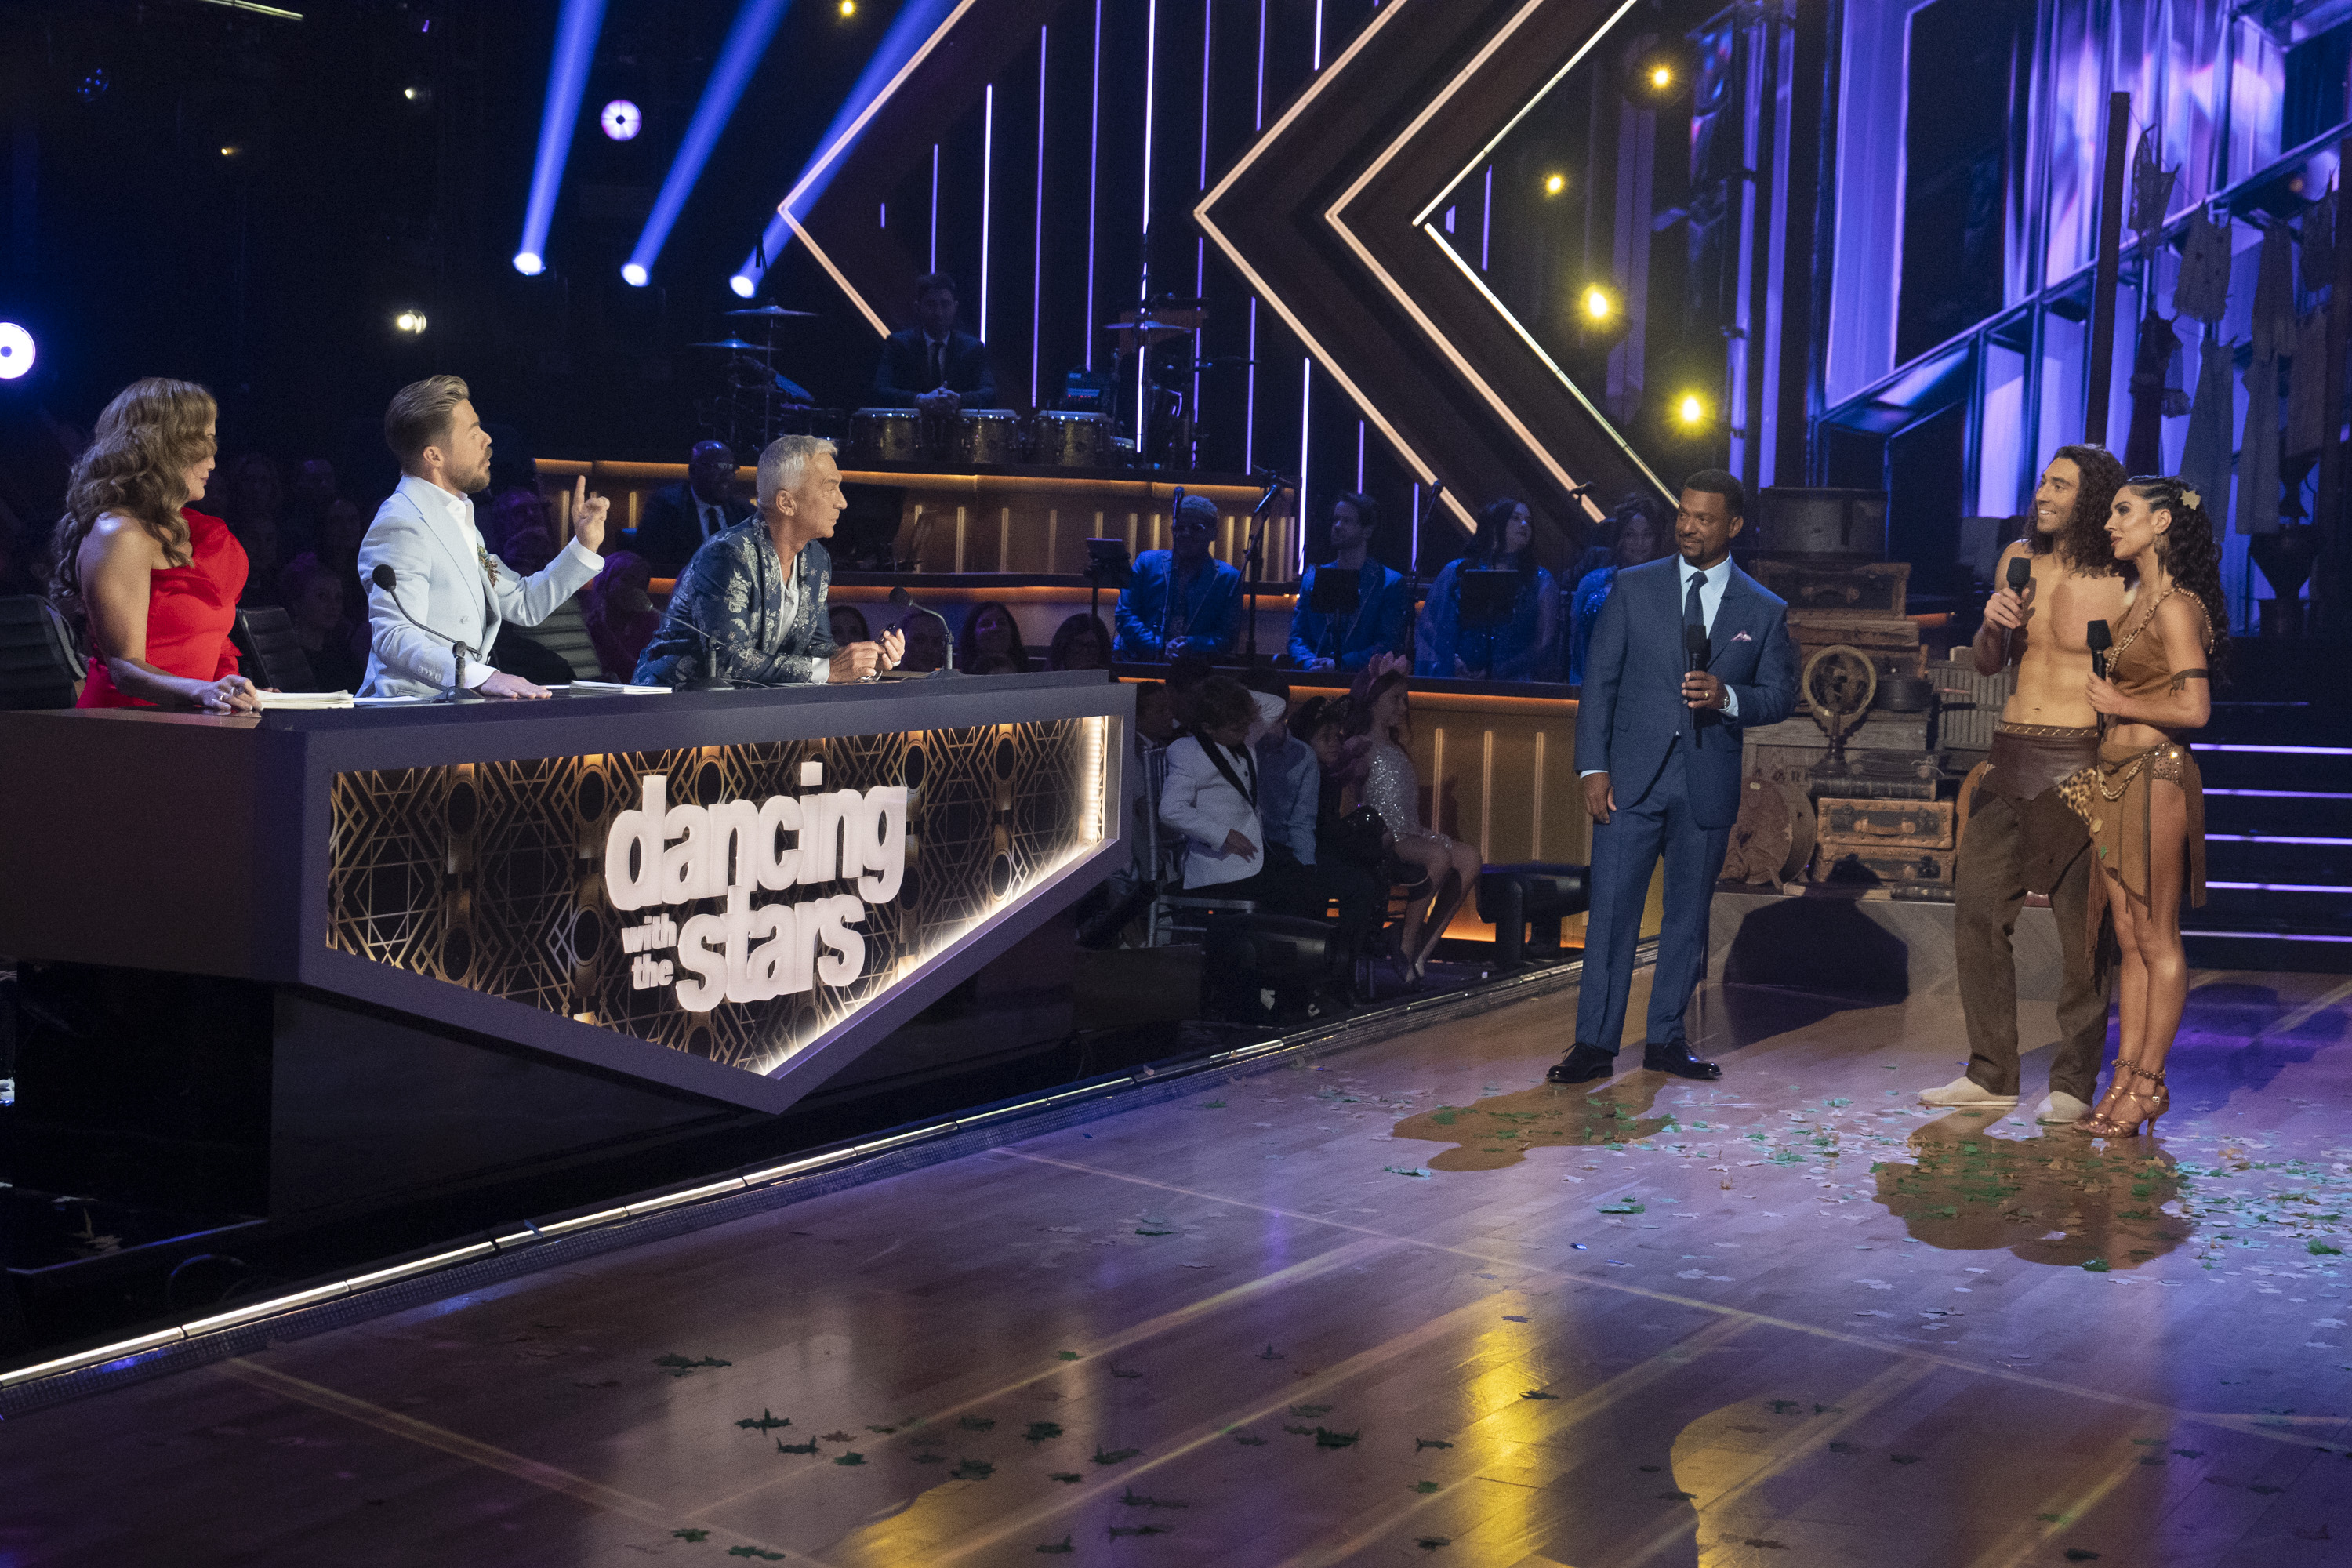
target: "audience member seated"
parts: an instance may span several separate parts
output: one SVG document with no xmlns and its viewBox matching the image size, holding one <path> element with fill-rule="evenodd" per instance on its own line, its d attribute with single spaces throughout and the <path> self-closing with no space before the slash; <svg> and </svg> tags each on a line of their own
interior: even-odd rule
<svg viewBox="0 0 2352 1568">
<path fill-rule="evenodd" d="M 889 335 L 877 367 L 872 405 L 919 409 L 931 416 L 951 416 L 965 407 L 990 408 L 998 405 L 989 353 L 981 340 L 955 328 L 960 301 L 954 279 L 945 272 L 932 272 L 918 279 L 913 304 L 918 324 Z"/>
<path fill-rule="evenodd" d="M 666 616 L 648 643 L 634 673 L 636 684 L 670 686 L 709 677 L 715 668 L 737 683 L 796 684 L 867 680 L 899 663 L 905 645 L 898 632 L 886 633 L 881 642 L 835 647 L 828 619 L 829 557 L 819 541 L 830 536 L 845 505 L 832 441 L 793 434 L 771 443 L 759 459 L 755 515 L 700 546 L 678 579 Z"/>
<path fill-rule="evenodd" d="M 84 625 L 94 654 L 77 705 L 83 708 L 160 707 L 221 713 L 256 710 L 261 702 L 253 683 L 239 674 L 230 634 L 248 569 L 245 550 L 223 521 L 191 510 L 214 468 L 215 405 L 208 391 L 192 384 L 157 378 L 132 383 L 109 404 L 69 477 L 65 510 L 56 531 L 51 598 L 62 615 Z"/>
<path fill-rule="evenodd" d="M 1172 661 L 1188 651 L 1214 656 L 1231 649 L 1239 628 L 1242 586 L 1239 571 L 1212 556 L 1211 546 L 1219 520 L 1215 503 L 1205 496 L 1187 495 L 1171 520 L 1172 550 L 1143 552 L 1135 561 L 1129 584 L 1121 591 L 1115 609 L 1117 656 L 1121 662 Z"/>
<path fill-rule="evenodd" d="M 1411 732 L 1406 679 L 1393 671 L 1373 681 L 1367 699 L 1350 716 L 1346 763 L 1358 786 L 1362 803 L 1378 814 L 1387 833 L 1389 852 L 1428 873 L 1430 891 L 1426 903 L 1417 898 L 1409 906 L 1391 959 L 1408 985 L 1420 985 L 1428 962 L 1461 901 L 1475 886 L 1483 864 L 1476 848 L 1421 826 L 1419 777 L 1410 754 Z"/>
<path fill-rule="evenodd" d="M 366 596 L 358 572 L 358 552 L 366 534 L 367 520 L 355 504 L 338 496 L 324 510 L 317 526 L 314 553 L 335 574 L 343 595 L 343 616 L 356 626 L 365 622 Z"/>
<path fill-rule="evenodd" d="M 972 673 L 985 673 L 978 668 L 980 662 L 995 657 L 1010 660 L 1015 672 L 1025 673 L 1032 668 L 1031 658 L 1012 610 L 999 602 L 984 602 L 975 605 L 967 615 L 957 638 L 957 658 L 961 668 Z"/>
<path fill-rule="evenodd" d="M 280 573 L 281 590 L 297 641 L 301 645 L 312 673 L 314 690 L 357 692 L 364 679 L 366 638 L 360 626 L 345 616 L 342 584 L 338 574 L 313 552 L 303 552 L 287 563 Z"/>
<path fill-rule="evenodd" d="M 1407 609 L 1403 577 L 1370 556 L 1367 544 L 1378 523 L 1378 505 L 1368 495 L 1344 491 L 1333 503 L 1330 529 L 1333 560 L 1308 568 L 1296 602 L 1286 652 L 1290 664 L 1306 670 L 1361 669 L 1373 657 L 1389 652 L 1395 646 Z M 1358 574 L 1358 592 L 1355 608 L 1343 614 L 1327 614 L 1312 608 L 1316 583 L 1324 573 Z"/>
<path fill-rule="evenodd" d="M 948 661 L 947 632 L 940 621 L 929 615 L 909 615 L 897 628 L 906 649 L 900 667 L 910 672 L 933 672 L 946 668 Z"/>
<path fill-rule="evenodd" d="M 224 493 L 224 519 L 245 550 L 249 572 L 240 602 L 250 604 L 278 604 L 278 574 L 282 559 L 283 490 L 276 462 L 265 454 L 248 451 L 232 461 L 225 482 L 215 476 L 212 489 Z"/>
<path fill-rule="evenodd" d="M 649 595 L 653 564 L 635 552 L 621 551 L 606 555 L 604 568 L 581 593 L 583 617 L 598 657 L 601 671 L 607 679 L 626 683 L 632 679 L 637 662 L 663 616 Z"/>
<path fill-rule="evenodd" d="M 828 626 L 835 647 L 846 647 L 856 643 L 873 640 L 869 624 L 861 610 L 856 605 L 835 603 L 828 606 Z"/>
<path fill-rule="evenodd" d="M 985 654 L 976 662 L 971 664 L 966 673 L 977 676 L 1024 674 L 1021 667 L 1008 655 L 1001 653 Z"/>
<path fill-rule="evenodd" d="M 328 510 L 339 500 L 338 479 L 332 463 L 323 458 L 310 458 L 297 464 L 289 481 L 279 543 L 289 557 L 307 552 L 317 552 L 320 525 Z"/>
<path fill-rule="evenodd" d="M 1260 713 L 1251 692 L 1233 679 L 1216 676 L 1204 682 L 1196 696 L 1193 732 L 1176 740 L 1167 750 L 1167 774 L 1160 800 L 1160 820 L 1167 833 L 1183 835 L 1187 844 L 1182 884 L 1186 891 L 1213 898 L 1254 900 L 1269 912 L 1309 914 L 1312 899 L 1296 865 L 1274 863 L 1266 853 L 1267 837 L 1261 813 L 1263 795 L 1257 758 L 1248 740 Z"/>
<path fill-rule="evenodd" d="M 674 576 L 705 542 L 751 516 L 752 509 L 742 500 L 736 488 L 736 462 L 731 449 L 724 443 L 711 440 L 698 443 L 690 453 L 686 479 L 655 489 L 646 498 L 631 542 L 634 550 L 651 563 L 656 575 Z"/>
<path fill-rule="evenodd" d="M 1601 557 L 1577 579 L 1571 597 L 1567 680 L 1580 686 L 1593 626 L 1612 588 L 1617 571 L 1662 557 L 1672 542 L 1659 502 L 1637 493 L 1625 498 L 1612 516 L 1610 541 L 1599 549 Z"/>
<path fill-rule="evenodd" d="M 1506 497 L 1488 505 L 1479 516 L 1468 552 L 1442 570 L 1433 583 L 1423 612 L 1414 675 L 1504 681 L 1559 679 L 1559 594 L 1551 574 L 1536 563 L 1528 510 L 1523 502 Z M 1475 626 L 1462 624 L 1460 576 L 1469 571 L 1512 571 L 1520 578 L 1507 612 L 1499 622 Z"/>
<path fill-rule="evenodd" d="M 1142 681 L 1136 685 L 1136 747 L 1139 756 L 1145 744 L 1164 747 L 1171 743 L 1181 732 L 1166 683 L 1159 681 Z"/>
<path fill-rule="evenodd" d="M 536 489 L 514 486 L 498 493 L 490 503 L 484 531 L 497 554 L 519 574 L 534 574 L 552 561 L 562 546 L 553 530 L 549 506 Z"/>
<path fill-rule="evenodd" d="M 1316 786 L 1314 883 L 1318 896 L 1338 905 L 1335 963 L 1350 967 L 1356 955 L 1363 951 L 1381 914 L 1387 885 L 1379 874 L 1386 858 L 1382 834 L 1342 826 L 1349 806 L 1343 745 L 1351 702 L 1347 697 L 1309 699 L 1290 717 L 1289 732 L 1307 747 L 1317 764 Z"/>
<path fill-rule="evenodd" d="M 1047 668 L 1056 670 L 1108 669 L 1112 662 L 1109 633 L 1097 616 L 1081 612 L 1068 616 L 1057 628 L 1049 646 Z"/>
</svg>

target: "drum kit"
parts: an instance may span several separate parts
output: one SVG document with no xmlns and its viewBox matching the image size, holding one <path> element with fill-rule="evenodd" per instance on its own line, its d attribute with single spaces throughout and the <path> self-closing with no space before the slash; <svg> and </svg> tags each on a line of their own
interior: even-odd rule
<svg viewBox="0 0 2352 1568">
<path fill-rule="evenodd" d="M 943 416 L 896 406 L 860 408 L 848 413 L 817 408 L 807 391 L 775 370 L 777 323 L 816 314 L 772 304 L 724 312 L 727 317 L 763 321 L 763 342 L 733 336 L 688 346 L 726 354 L 723 390 L 697 408 L 703 430 L 740 452 L 757 450 L 782 433 L 843 436 L 845 466 L 948 465 L 961 468 L 1019 465 L 1073 469 L 1119 468 L 1139 462 L 1139 442 L 1130 435 L 1139 422 L 1098 409 L 1041 409 L 1025 417 L 1010 408 L 967 408 Z M 1151 349 L 1198 331 L 1208 317 L 1201 307 L 1159 301 L 1105 323 L 1118 352 L 1118 366 L 1108 380 L 1113 389 L 1139 383 L 1143 398 L 1141 459 L 1150 466 L 1192 467 L 1192 417 L 1187 395 L 1150 374 Z M 1249 363 L 1222 358 L 1159 368 L 1181 374 Z M 1139 377 L 1129 366 L 1131 353 L 1148 367 Z"/>
</svg>

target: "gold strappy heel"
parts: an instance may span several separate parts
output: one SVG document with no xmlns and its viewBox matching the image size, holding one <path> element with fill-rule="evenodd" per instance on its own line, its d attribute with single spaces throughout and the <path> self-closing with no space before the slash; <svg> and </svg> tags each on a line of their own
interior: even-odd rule
<svg viewBox="0 0 2352 1568">
<path fill-rule="evenodd" d="M 2077 1131 L 2090 1137 L 2107 1138 L 2135 1136 L 2145 1128 L 2151 1135 L 2157 1120 L 2169 1109 L 2169 1094 L 2163 1069 L 2149 1069 L 2119 1061 L 2115 1083 L 2094 1112 L 2074 1124 Z M 2133 1079 L 2155 1084 L 2154 1090 L 2123 1087 Z"/>
</svg>

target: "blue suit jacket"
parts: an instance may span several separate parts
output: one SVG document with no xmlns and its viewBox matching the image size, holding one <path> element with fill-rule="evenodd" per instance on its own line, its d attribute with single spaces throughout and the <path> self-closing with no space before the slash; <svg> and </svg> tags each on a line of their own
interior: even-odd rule
<svg viewBox="0 0 2352 1568">
<path fill-rule="evenodd" d="M 1120 661 L 1153 661 L 1166 658 L 1161 644 L 1169 623 L 1169 597 L 1174 578 L 1173 553 L 1164 550 L 1145 551 L 1135 558 L 1129 584 L 1121 592 L 1115 607 L 1115 654 Z M 1192 579 L 1185 599 L 1185 641 L 1220 652 L 1231 650 L 1240 625 L 1243 582 L 1235 567 L 1212 558 L 1208 568 Z"/>
<path fill-rule="evenodd" d="M 1315 580 L 1319 572 L 1341 570 L 1328 563 L 1309 567 L 1299 587 L 1286 649 L 1291 658 L 1300 666 L 1316 658 L 1335 658 L 1338 668 L 1361 670 L 1374 656 L 1393 650 L 1406 608 L 1402 576 L 1368 557 L 1360 572 L 1358 606 L 1354 616 L 1334 632 L 1332 617 L 1311 608 Z"/>
<path fill-rule="evenodd" d="M 1607 771 L 1620 807 L 1634 807 L 1653 787 L 1678 735 L 1688 748 L 1687 785 L 1696 822 L 1704 828 L 1728 828 L 1737 818 L 1740 792 L 1741 737 L 1745 726 L 1780 722 L 1794 710 L 1799 673 L 1785 622 L 1786 604 L 1733 565 L 1709 636 L 1709 670 L 1733 690 L 1738 719 L 1714 713 L 1697 724 L 1678 693 L 1685 668 L 1682 607 L 1676 556 L 1622 570 L 1595 622 L 1587 655 L 1576 730 L 1578 772 Z"/>
</svg>

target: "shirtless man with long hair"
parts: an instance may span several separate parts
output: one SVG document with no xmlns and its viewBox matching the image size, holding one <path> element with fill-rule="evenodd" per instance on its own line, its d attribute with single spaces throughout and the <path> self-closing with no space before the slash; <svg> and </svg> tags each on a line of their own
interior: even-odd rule
<svg viewBox="0 0 2352 1568">
<path fill-rule="evenodd" d="M 2006 1110 L 2019 1103 L 2020 1079 L 2016 983 L 2011 937 L 2027 894 L 2047 893 L 2057 920 L 2064 968 L 2057 1011 L 2060 1037 L 2037 1121 L 2071 1124 L 2088 1111 L 2105 1042 L 2109 978 L 2079 935 L 2085 923 L 2092 870 L 2087 830 L 2060 795 L 2058 783 L 2097 760 L 2099 720 L 2085 693 L 2093 668 L 2085 631 L 2093 620 L 2120 625 L 2127 599 L 2105 527 L 2125 471 L 2102 447 L 2071 444 L 2053 455 L 2036 489 L 2032 534 L 2007 546 L 1973 650 L 1978 671 L 1989 676 L 2013 663 L 2018 675 L 1975 789 L 1956 865 L 1956 959 L 1971 1056 L 1966 1074 L 1919 1097 L 1927 1105 Z M 2010 562 L 2027 561 L 2032 574 L 2022 594 L 2005 586 Z"/>
</svg>

